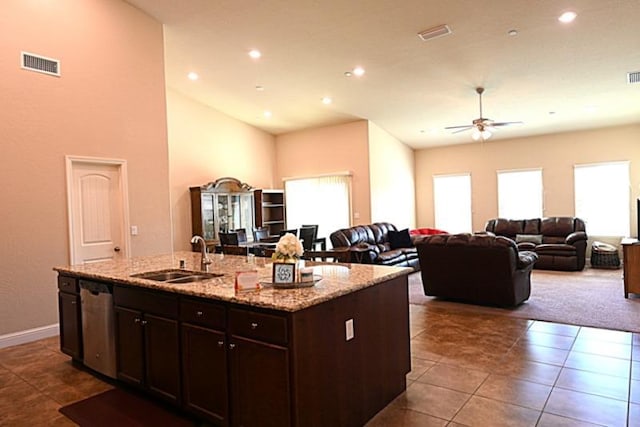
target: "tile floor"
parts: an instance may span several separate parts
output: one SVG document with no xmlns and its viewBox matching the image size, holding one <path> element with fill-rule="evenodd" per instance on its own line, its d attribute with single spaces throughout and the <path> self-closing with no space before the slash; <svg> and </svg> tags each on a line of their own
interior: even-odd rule
<svg viewBox="0 0 640 427">
<path fill-rule="evenodd" d="M 368 423 L 367 427 L 390 426 L 492 426 L 640 426 L 640 335 L 631 333 L 519 319 L 481 313 L 454 313 L 441 309 L 427 309 L 423 306 L 411 305 L 411 328 L 412 370 L 408 376 L 407 390 Z M 111 385 L 72 365 L 69 358 L 59 352 L 57 337 L 0 350 L 0 426 L 70 426 L 75 425 L 57 411 L 62 406 L 109 389 Z"/>
</svg>

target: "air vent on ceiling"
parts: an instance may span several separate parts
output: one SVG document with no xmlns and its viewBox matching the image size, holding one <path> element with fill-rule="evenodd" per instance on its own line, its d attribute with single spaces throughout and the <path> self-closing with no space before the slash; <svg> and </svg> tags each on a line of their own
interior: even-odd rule
<svg viewBox="0 0 640 427">
<path fill-rule="evenodd" d="M 420 32 L 419 31 L 418 36 L 424 41 L 451 34 L 452 32 L 448 25 L 443 24 Z"/>
<path fill-rule="evenodd" d="M 60 76 L 60 61 L 55 59 L 48 58 L 41 56 L 25 52 L 21 52 L 21 68 L 28 70 L 43 73 L 55 76 Z"/>
<path fill-rule="evenodd" d="M 629 84 L 633 84 L 640 83 L 640 71 L 636 72 L 631 72 L 627 73 L 627 79 Z"/>
</svg>

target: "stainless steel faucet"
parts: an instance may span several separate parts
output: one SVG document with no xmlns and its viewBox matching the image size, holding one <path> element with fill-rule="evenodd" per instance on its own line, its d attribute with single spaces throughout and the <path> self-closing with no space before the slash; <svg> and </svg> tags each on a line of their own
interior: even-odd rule
<svg viewBox="0 0 640 427">
<path fill-rule="evenodd" d="M 207 272 L 209 266 L 212 262 L 207 253 L 206 244 L 205 240 L 200 235 L 194 235 L 191 240 L 191 243 L 194 244 L 200 243 L 201 247 L 201 270 Z"/>
</svg>

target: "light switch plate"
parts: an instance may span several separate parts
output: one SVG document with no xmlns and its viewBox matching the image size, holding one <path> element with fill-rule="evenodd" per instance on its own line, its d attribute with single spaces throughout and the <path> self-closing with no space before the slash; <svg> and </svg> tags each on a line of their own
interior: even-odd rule
<svg viewBox="0 0 640 427">
<path fill-rule="evenodd" d="M 352 340 L 354 337 L 354 323 L 353 319 L 348 319 L 345 323 L 346 341 Z"/>
<path fill-rule="evenodd" d="M 138 227 L 134 225 L 132 225 L 131 228 L 131 235 L 136 236 L 134 235 L 138 235 Z"/>
</svg>

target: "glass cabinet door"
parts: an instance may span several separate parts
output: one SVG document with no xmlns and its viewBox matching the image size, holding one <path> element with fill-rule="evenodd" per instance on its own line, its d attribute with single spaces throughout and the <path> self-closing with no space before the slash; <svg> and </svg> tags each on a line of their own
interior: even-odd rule
<svg viewBox="0 0 640 427">
<path fill-rule="evenodd" d="M 217 194 L 218 227 L 218 232 L 227 232 L 232 229 L 229 224 L 231 215 L 229 200 L 229 196 L 226 194 Z"/>
<path fill-rule="evenodd" d="M 201 211 L 202 219 L 202 223 L 203 235 L 202 237 L 206 240 L 213 240 L 216 236 L 215 227 L 214 208 L 215 196 L 212 194 L 202 194 L 201 199 L 202 213 Z"/>
</svg>

